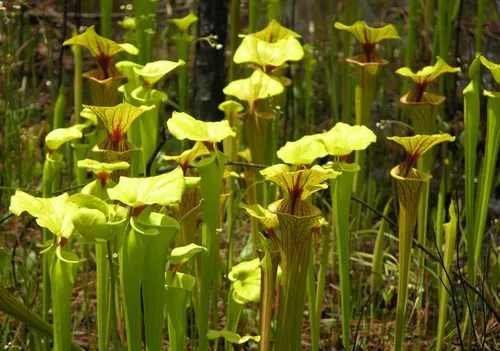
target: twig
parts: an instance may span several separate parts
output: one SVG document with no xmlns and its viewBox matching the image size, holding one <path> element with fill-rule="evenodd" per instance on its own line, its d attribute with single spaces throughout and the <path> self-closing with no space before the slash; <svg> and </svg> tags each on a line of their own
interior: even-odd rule
<svg viewBox="0 0 500 351">
<path fill-rule="evenodd" d="M 62 189 L 52 192 L 51 195 L 58 195 L 68 191 L 75 190 L 81 188 L 82 188 L 88 184 L 79 184 L 74 186 Z"/>
<path fill-rule="evenodd" d="M 352 347 L 352 351 L 355 351 L 356 349 L 356 345 L 361 322 L 364 312 L 367 308 L 369 303 L 371 302 L 372 298 L 376 293 L 376 291 L 372 292 L 366 301 L 363 305 L 361 311 L 357 324 L 356 329 L 353 346 Z"/>
<path fill-rule="evenodd" d="M 260 164 L 251 163 L 234 161 L 226 161 L 225 164 L 228 165 L 232 165 L 249 167 L 254 168 L 259 168 L 263 169 L 268 167 L 268 166 Z"/>
<path fill-rule="evenodd" d="M 168 138 L 166 134 L 166 128 L 163 126 L 161 130 L 162 139 L 158 145 L 149 159 L 146 165 L 146 177 L 149 177 L 151 174 L 151 169 L 156 157 L 161 150 L 165 144 L 167 142 Z"/>
</svg>

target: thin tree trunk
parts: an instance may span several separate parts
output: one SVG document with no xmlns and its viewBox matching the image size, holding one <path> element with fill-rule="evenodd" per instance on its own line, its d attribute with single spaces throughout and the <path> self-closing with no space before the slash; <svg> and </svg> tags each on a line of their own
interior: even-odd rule
<svg viewBox="0 0 500 351">
<path fill-rule="evenodd" d="M 218 110 L 218 105 L 224 101 L 224 96 L 222 91 L 225 85 L 225 49 L 227 33 L 228 0 L 198 0 L 198 37 L 205 37 L 209 35 L 217 35 L 217 42 L 224 46 L 220 50 L 210 46 L 210 44 L 203 40 L 197 42 L 196 49 L 192 102 L 191 107 L 193 116 L 199 119 L 207 121 L 212 121 L 221 120 L 223 116 L 222 112 Z"/>
</svg>

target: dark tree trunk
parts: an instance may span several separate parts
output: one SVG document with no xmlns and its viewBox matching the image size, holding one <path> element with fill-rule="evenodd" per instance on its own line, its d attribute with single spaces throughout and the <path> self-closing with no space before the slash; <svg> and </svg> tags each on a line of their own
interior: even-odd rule
<svg viewBox="0 0 500 351">
<path fill-rule="evenodd" d="M 222 112 L 218 110 L 218 105 L 224 101 L 224 95 L 222 91 L 225 86 L 225 46 L 227 34 L 228 0 L 198 0 L 198 37 L 205 37 L 211 34 L 218 36 L 217 42 L 223 45 L 222 49 L 217 50 L 204 40 L 196 42 L 196 51 L 194 72 L 193 93 L 191 108 L 192 115 L 199 119 L 207 121 L 214 121 L 221 120 L 223 116 Z"/>
</svg>

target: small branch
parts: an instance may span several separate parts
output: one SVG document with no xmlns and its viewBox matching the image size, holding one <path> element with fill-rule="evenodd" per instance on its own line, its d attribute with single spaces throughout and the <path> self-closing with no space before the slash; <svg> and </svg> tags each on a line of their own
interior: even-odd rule
<svg viewBox="0 0 500 351">
<path fill-rule="evenodd" d="M 166 134 L 166 128 L 163 126 L 161 130 L 162 139 L 158 145 L 149 159 L 146 165 L 146 177 L 152 176 L 151 175 L 151 169 L 156 157 L 161 150 L 165 144 L 167 142 L 168 138 Z"/>
</svg>

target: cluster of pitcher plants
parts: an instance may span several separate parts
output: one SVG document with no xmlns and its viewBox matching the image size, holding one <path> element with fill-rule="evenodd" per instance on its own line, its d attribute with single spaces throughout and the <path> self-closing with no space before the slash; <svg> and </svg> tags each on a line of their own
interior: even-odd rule
<svg viewBox="0 0 500 351">
<path fill-rule="evenodd" d="M 231 81 L 223 90 L 228 100 L 219 106 L 226 118 L 218 122 L 204 122 L 188 114 L 187 66 L 189 47 L 196 40 L 188 33 L 197 16 L 191 15 L 171 22 L 178 30 L 174 38 L 179 60 L 149 61 L 151 45 L 143 32 L 122 45 L 99 35 L 93 26 L 67 40 L 64 44 L 86 49 L 95 59 L 96 69 L 82 74 L 91 99 L 85 105 L 75 98 L 75 124 L 54 129 L 45 137 L 46 154 L 43 169 L 42 197 L 35 197 L 19 189 L 11 198 L 10 211 L 17 216 L 27 212 L 43 230 L 42 308 L 41 315 L 11 307 L 16 303 L 2 296 L 0 308 L 24 322 L 30 322 L 44 350 L 60 351 L 80 348 L 72 342 L 72 301 L 74 284 L 91 260 L 95 261 L 97 310 L 96 342 L 98 350 L 162 350 L 166 339 L 171 350 L 216 348 L 221 337 L 227 348 L 241 349 L 242 343 L 261 350 L 303 350 L 303 322 L 307 320 L 312 350 L 321 350 L 320 329 L 332 247 L 339 287 L 339 336 L 344 349 L 355 347 L 351 276 L 353 231 L 361 228 L 350 207 L 351 196 L 365 197 L 369 180 L 367 149 L 373 143 L 383 143 L 391 150 L 401 146 L 401 162 L 386 170 L 394 180 L 398 215 L 397 296 L 393 349 L 403 351 L 412 299 L 423 300 L 422 288 L 409 285 L 412 273 L 421 286 L 425 269 L 434 269 L 438 276 L 439 304 L 436 350 L 441 350 L 453 327 L 448 307 L 452 265 L 458 230 L 465 232 L 467 252 L 467 276 L 471 290 L 475 287 L 500 141 L 500 91 L 483 91 L 487 98 L 486 149 L 476 184 L 476 149 L 479 137 L 481 63 L 500 84 L 500 67 L 478 54 L 469 70 L 470 83 L 464 91 L 465 151 L 465 226 L 454 202 L 449 203 L 449 223 L 445 223 L 445 195 L 438 207 L 435 233 L 443 258 L 438 268 L 426 261 L 426 254 L 413 248 L 414 238 L 424 248 L 430 233 L 430 179 L 446 172 L 436 169 L 454 136 L 439 131 L 438 118 L 446 97 L 426 91 L 442 75 L 461 71 L 437 56 L 435 64 L 414 72 L 405 66 L 395 72 L 413 81 L 413 86 L 399 101 L 412 126 L 412 135 L 392 136 L 380 141 L 372 130 L 372 107 L 379 75 L 388 61 L 376 54 L 380 41 L 401 39 L 392 24 L 375 29 L 360 21 L 350 25 L 335 23 L 335 29 L 351 33 L 360 43 L 360 53 L 346 59 L 356 76 L 355 125 L 338 122 L 329 129 L 280 145 L 282 109 L 292 82 L 285 72 L 308 54 L 299 34 L 273 21 L 263 30 L 243 36 L 231 59 L 241 66 L 247 77 Z M 385 219 L 380 220 L 372 262 L 371 303 L 379 299 L 384 258 Z M 77 184 L 86 184 L 80 191 L 51 196 L 57 190 L 68 142 Z M 178 74 L 178 104 L 169 101 L 169 94 L 156 88 L 159 80 Z M 464 336 L 474 328 L 475 291 L 469 290 L 470 310 L 458 326 Z M 247 242 L 248 259 L 235 261 L 235 236 Z M 235 218 L 243 210 L 250 222 L 249 230 L 237 230 Z M 174 139 L 175 153 L 161 147 L 164 128 Z M 177 108 L 163 125 L 166 103 Z M 258 325 L 251 327 L 243 310 L 250 310 Z M 140 32 L 139 25 L 129 18 L 127 30 Z M 218 49 L 217 38 L 200 38 Z M 126 60 L 113 62 L 117 55 L 126 55 Z M 87 172 L 92 171 L 95 179 L 88 183 Z M 227 255 L 221 255 L 221 247 L 227 247 Z"/>
</svg>

